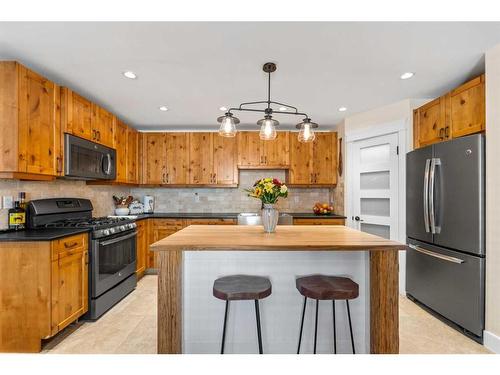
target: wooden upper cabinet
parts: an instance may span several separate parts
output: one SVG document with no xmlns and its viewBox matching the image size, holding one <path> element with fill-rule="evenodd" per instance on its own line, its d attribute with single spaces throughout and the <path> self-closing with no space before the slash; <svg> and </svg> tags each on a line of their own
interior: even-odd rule
<svg viewBox="0 0 500 375">
<path fill-rule="evenodd" d="M 49 179 L 62 173 L 62 156 L 60 118 L 60 88 L 52 82 L 16 62 L 0 62 L 0 150 L 0 176 L 8 178 L 41 179 Z"/>
<path fill-rule="evenodd" d="M 261 141 L 262 158 L 263 164 L 267 167 L 273 167 L 282 168 L 290 166 L 289 151 L 290 147 L 289 140 L 289 132 L 277 132 L 277 136 L 275 140 L 265 141 Z"/>
<path fill-rule="evenodd" d="M 289 184 L 294 185 L 325 185 L 327 186 L 336 185 L 337 181 L 337 163 L 336 159 L 337 153 L 337 132 L 316 132 L 316 137 L 314 142 L 308 143 L 302 143 L 297 140 L 296 133 L 291 133 L 290 138 L 291 147 L 290 154 L 291 164 L 289 172 Z"/>
<path fill-rule="evenodd" d="M 316 136 L 312 146 L 313 162 L 313 183 L 320 185 L 335 185 L 337 182 L 337 169 L 336 165 L 337 147 L 337 132 L 316 132 Z"/>
<path fill-rule="evenodd" d="M 61 119 L 63 132 L 67 133 L 86 139 L 92 140 L 92 104 L 90 101 L 68 88 L 64 87 L 61 90 Z"/>
<path fill-rule="evenodd" d="M 296 136 L 293 136 L 297 133 L 293 133 L 290 137 L 290 161 L 291 165 L 290 166 L 288 182 L 291 184 L 300 185 L 312 183 L 313 179 L 312 175 L 313 171 L 313 153 L 312 144 L 299 142 Z"/>
<path fill-rule="evenodd" d="M 471 134 L 480 132 L 485 130 L 485 76 L 482 75 L 472 80 L 467 82 L 443 96 L 436 99 L 415 110 L 413 116 L 414 142 L 414 148 L 423 147 L 435 143 Z"/>
<path fill-rule="evenodd" d="M 116 181 L 121 182 L 127 182 L 127 133 L 128 127 L 121 121 L 117 119 L 116 124 L 114 136 L 114 143 L 116 150 Z"/>
<path fill-rule="evenodd" d="M 219 136 L 216 132 L 213 136 L 213 162 L 214 168 L 213 172 L 215 175 L 215 183 L 219 185 L 232 185 L 238 183 L 237 156 L 237 139 L 233 137 L 233 138 Z"/>
<path fill-rule="evenodd" d="M 204 185 L 215 184 L 215 178 L 213 168 L 213 139 L 214 133 L 210 132 L 194 132 L 189 134 L 189 184 L 200 184 Z"/>
<path fill-rule="evenodd" d="M 424 105 L 417 110 L 416 121 L 414 124 L 414 134 L 415 146 L 416 148 L 426 146 L 440 141 L 444 139 L 445 135 L 445 99 L 444 97 L 438 98 Z"/>
<path fill-rule="evenodd" d="M 108 147 L 114 147 L 115 116 L 103 108 L 94 103 L 93 102 L 92 109 L 92 137 L 95 142 L 102 144 Z"/>
<path fill-rule="evenodd" d="M 142 155 L 143 159 L 143 183 L 148 184 L 163 184 L 166 180 L 166 170 L 165 133 L 143 133 L 142 137 L 143 139 Z"/>
<path fill-rule="evenodd" d="M 139 163 L 138 159 L 139 155 L 139 134 L 134 128 L 127 127 L 127 144 L 126 148 L 127 152 L 126 156 L 127 162 L 127 182 L 132 183 L 139 183 Z"/>
<path fill-rule="evenodd" d="M 257 167 L 262 164 L 261 149 L 261 141 L 259 137 L 259 133 L 255 131 L 243 131 L 237 133 L 238 153 L 238 166 L 243 167 Z"/>
<path fill-rule="evenodd" d="M 449 118 L 452 138 L 458 137 L 480 132 L 485 130 L 485 76 L 481 75 L 452 91 L 448 96 L 450 113 Z"/>
<path fill-rule="evenodd" d="M 165 133 L 165 140 L 166 158 L 165 165 L 166 171 L 164 184 L 187 184 L 189 179 L 189 162 L 188 133 L 182 132 L 173 132 L 171 133 Z"/>
<path fill-rule="evenodd" d="M 238 133 L 238 167 L 250 169 L 269 168 L 286 168 L 290 165 L 289 152 L 290 147 L 289 136 L 289 132 L 277 132 L 277 136 L 275 140 L 264 141 L 260 139 L 258 131 L 244 131 Z"/>
</svg>

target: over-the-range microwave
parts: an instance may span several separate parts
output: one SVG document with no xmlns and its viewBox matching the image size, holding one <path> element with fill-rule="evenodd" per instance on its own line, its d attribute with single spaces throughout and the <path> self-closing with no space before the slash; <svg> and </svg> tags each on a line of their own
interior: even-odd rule
<svg viewBox="0 0 500 375">
<path fill-rule="evenodd" d="M 95 180 L 95 179 L 112 180 L 116 178 L 116 150 L 81 138 L 68 134 L 64 134 L 65 152 L 65 177 L 69 178 Z"/>
</svg>

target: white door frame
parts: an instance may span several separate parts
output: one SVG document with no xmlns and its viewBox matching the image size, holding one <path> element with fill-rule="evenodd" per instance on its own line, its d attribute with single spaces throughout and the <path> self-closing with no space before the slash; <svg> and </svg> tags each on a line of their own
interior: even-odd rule
<svg viewBox="0 0 500 375">
<path fill-rule="evenodd" d="M 353 172 L 349 165 L 353 165 L 354 146 L 354 142 L 380 136 L 396 133 L 398 134 L 399 157 L 398 160 L 399 165 L 398 188 L 398 232 L 397 239 L 399 242 L 406 243 L 406 153 L 412 150 L 412 121 L 409 117 L 392 122 L 381 124 L 375 124 L 368 129 L 349 132 L 346 131 L 345 137 L 345 170 L 344 203 L 345 210 L 344 214 L 347 218 L 346 225 L 350 227 L 356 227 L 352 218 L 354 214 L 353 209 L 353 202 L 351 189 L 353 185 Z M 406 256 L 405 251 L 399 251 L 399 288 L 400 294 L 404 294 L 406 288 L 405 284 L 406 272 Z"/>
</svg>

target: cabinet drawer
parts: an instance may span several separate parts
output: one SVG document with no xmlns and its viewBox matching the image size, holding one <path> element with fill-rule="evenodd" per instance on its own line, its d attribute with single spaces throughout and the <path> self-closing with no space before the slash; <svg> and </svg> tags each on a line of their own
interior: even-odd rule
<svg viewBox="0 0 500 375">
<path fill-rule="evenodd" d="M 52 260 L 56 260 L 61 256 L 69 255 L 87 250 L 88 236 L 87 232 L 82 234 L 80 234 L 63 238 L 52 242 Z"/>
<path fill-rule="evenodd" d="M 166 229 L 179 230 L 183 228 L 184 226 L 184 220 L 182 219 L 153 219 L 153 229 Z"/>
<path fill-rule="evenodd" d="M 345 225 L 345 219 L 333 218 L 310 218 L 312 219 L 304 218 L 295 218 L 293 221 L 294 225 Z"/>
<path fill-rule="evenodd" d="M 218 219 L 187 219 L 186 222 L 186 226 L 193 225 L 235 225 L 237 220 L 233 219 L 228 219 L 220 218 Z"/>
</svg>

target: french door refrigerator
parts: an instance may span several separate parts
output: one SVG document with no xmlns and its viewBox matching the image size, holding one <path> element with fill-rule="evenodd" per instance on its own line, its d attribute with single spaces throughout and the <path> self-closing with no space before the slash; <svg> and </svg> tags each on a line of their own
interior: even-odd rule
<svg viewBox="0 0 500 375">
<path fill-rule="evenodd" d="M 406 272 L 406 288 L 407 296 L 425 306 L 455 328 L 482 343 L 484 322 L 485 236 L 485 195 L 484 186 L 485 166 L 484 135 L 478 134 L 439 143 L 412 151 L 407 154 L 406 177 L 406 229 L 407 241 Z"/>
</svg>

